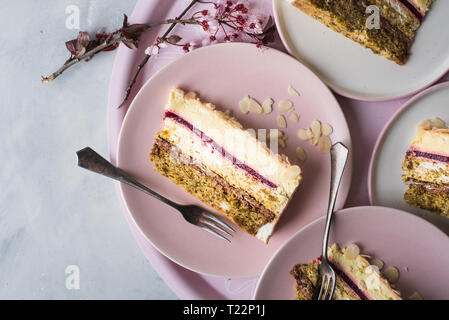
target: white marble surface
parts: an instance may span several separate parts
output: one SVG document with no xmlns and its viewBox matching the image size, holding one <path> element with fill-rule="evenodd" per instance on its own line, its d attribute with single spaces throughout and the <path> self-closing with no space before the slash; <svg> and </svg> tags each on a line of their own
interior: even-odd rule
<svg viewBox="0 0 449 320">
<path fill-rule="evenodd" d="M 49 0 L 43 1 L 16 0 L 1 2 L 0 19 L 3 29 L 0 39 L 0 94 L 1 98 L 0 115 L 1 156 L 0 177 L 2 191 L 0 197 L 0 299 L 177 299 L 176 295 L 167 287 L 141 252 L 128 226 L 118 200 L 113 182 L 77 167 L 75 152 L 88 145 L 107 156 L 107 132 L 106 121 L 108 85 L 115 53 L 104 53 L 87 63 L 81 63 L 50 84 L 42 84 L 39 77 L 55 70 L 69 57 L 63 42 L 75 37 L 78 31 L 66 29 L 66 7 L 71 4 L 80 7 L 80 29 L 94 32 L 102 26 L 112 30 L 121 24 L 123 12 L 130 15 L 137 0 Z M 67 290 L 66 285 L 66 267 L 70 265 L 77 265 L 80 271 L 80 290 Z"/>
</svg>

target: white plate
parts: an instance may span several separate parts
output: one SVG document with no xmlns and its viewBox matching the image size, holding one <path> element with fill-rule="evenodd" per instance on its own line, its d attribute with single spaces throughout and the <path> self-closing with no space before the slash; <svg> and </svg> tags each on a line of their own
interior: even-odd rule
<svg viewBox="0 0 449 320">
<path fill-rule="evenodd" d="M 449 122 L 449 82 L 445 82 L 434 86 L 419 94 L 404 105 L 386 126 L 380 136 L 375 148 L 371 162 L 369 176 L 369 192 L 372 205 L 390 207 L 404 210 L 415 213 L 438 226 L 444 231 L 449 234 L 449 219 L 440 216 L 430 212 L 409 206 L 403 199 L 403 195 L 407 187 L 401 180 L 401 176 L 403 172 L 401 168 L 404 156 L 411 142 L 416 135 L 416 129 L 419 123 L 427 119 L 438 117 Z"/>
<path fill-rule="evenodd" d="M 348 97 L 365 100 L 386 100 L 405 96 L 416 92 L 434 83 L 449 70 L 449 35 L 448 26 L 449 0 L 439 0 L 434 3 L 418 32 L 415 42 L 411 49 L 411 55 L 408 61 L 403 67 L 376 54 L 347 38 L 333 31 L 311 17 L 303 13 L 285 0 L 273 0 L 274 14 L 278 29 L 284 44 L 290 53 L 315 72 L 326 84 L 339 93 Z"/>
</svg>

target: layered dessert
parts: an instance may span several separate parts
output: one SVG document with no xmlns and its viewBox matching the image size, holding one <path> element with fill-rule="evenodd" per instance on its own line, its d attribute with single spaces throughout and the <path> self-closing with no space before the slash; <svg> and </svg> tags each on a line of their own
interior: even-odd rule
<svg viewBox="0 0 449 320">
<path fill-rule="evenodd" d="M 415 35 L 431 5 L 434 0 L 288 0 L 296 7 L 305 13 L 311 16 L 333 30 L 366 47 L 371 49 L 374 53 L 382 55 L 400 65 L 405 64 L 408 58 L 410 48 L 415 40 Z"/>
<path fill-rule="evenodd" d="M 203 102 L 192 92 L 186 93 L 178 88 L 170 91 L 169 100 L 165 109 L 164 126 L 162 131 L 156 134 L 155 141 L 150 157 L 155 166 L 154 169 L 197 198 L 204 203 L 222 212 L 241 228 L 250 234 L 267 243 L 278 220 L 301 181 L 301 170 L 299 166 L 291 165 L 286 157 L 272 152 L 264 142 L 260 141 L 248 131 L 244 130 L 241 124 L 226 113 L 217 110 L 213 104 Z"/>
<path fill-rule="evenodd" d="M 437 118 L 432 120 L 427 120 L 419 125 L 416 138 L 412 142 L 403 161 L 402 168 L 404 172 L 403 179 L 409 186 L 403 197 L 407 203 L 413 206 L 431 211 L 449 218 L 449 131 L 445 122 Z"/>
<path fill-rule="evenodd" d="M 399 292 L 393 289 L 387 279 L 382 276 L 378 267 L 369 263 L 366 257 L 357 253 L 355 254 L 349 252 L 348 248 L 341 249 L 336 243 L 329 248 L 328 255 L 328 259 L 335 272 L 337 277 L 333 300 L 402 300 Z M 298 264 L 294 266 L 290 272 L 296 282 L 296 300 L 311 300 L 315 298 L 321 284 L 319 281 L 318 267 L 321 262 L 319 258 L 307 264 Z"/>
</svg>

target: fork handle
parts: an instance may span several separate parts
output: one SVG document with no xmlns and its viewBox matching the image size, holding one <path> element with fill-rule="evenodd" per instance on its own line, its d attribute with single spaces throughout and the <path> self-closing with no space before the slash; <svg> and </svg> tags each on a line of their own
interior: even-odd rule
<svg viewBox="0 0 449 320">
<path fill-rule="evenodd" d="M 333 215 L 337 195 L 341 180 L 347 160 L 349 152 L 347 147 L 340 142 L 338 142 L 332 146 L 330 151 L 331 157 L 331 170 L 330 191 L 329 198 L 328 209 L 324 234 L 322 248 L 322 257 L 327 260 L 327 255 L 329 234 L 331 222 Z"/>
<path fill-rule="evenodd" d="M 85 148 L 77 152 L 78 162 L 78 166 L 121 182 L 138 189 L 143 192 L 154 197 L 159 200 L 179 210 L 180 206 L 168 199 L 155 192 L 144 185 L 140 183 L 130 176 L 124 171 L 117 167 L 116 167 L 109 162 L 92 149 L 89 147 Z"/>
</svg>

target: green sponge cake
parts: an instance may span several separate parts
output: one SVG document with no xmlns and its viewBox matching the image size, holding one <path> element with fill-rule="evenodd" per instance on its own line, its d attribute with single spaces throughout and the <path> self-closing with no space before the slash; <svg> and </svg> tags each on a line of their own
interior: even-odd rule
<svg viewBox="0 0 449 320">
<path fill-rule="evenodd" d="M 379 268 L 369 263 L 365 256 L 359 254 L 358 246 L 352 245 L 342 249 L 335 243 L 328 251 L 328 258 L 337 276 L 336 285 L 333 298 L 335 300 L 402 300 L 399 292 L 393 289 L 389 283 L 379 272 Z M 318 283 L 318 269 L 321 259 L 319 258 L 307 264 L 298 264 L 294 266 L 290 272 L 296 282 L 296 300 L 312 300 L 320 283 Z M 350 250 L 354 248 L 355 246 L 356 250 Z"/>
<path fill-rule="evenodd" d="M 375 53 L 382 55 L 400 65 L 405 64 L 408 58 L 410 48 L 414 41 L 416 32 L 420 26 L 426 13 L 434 0 L 288 0 L 296 7 L 332 29 L 370 49 Z M 372 24 L 370 18 L 376 11 L 372 9 L 376 7 L 379 14 L 378 25 Z"/>
<path fill-rule="evenodd" d="M 409 186 L 403 197 L 407 203 L 413 206 L 431 211 L 449 218 L 449 130 L 446 125 L 441 119 L 436 118 L 432 120 L 427 120 L 420 124 L 417 135 L 407 151 L 403 161 L 402 168 L 404 172 L 403 179 Z"/>
</svg>

